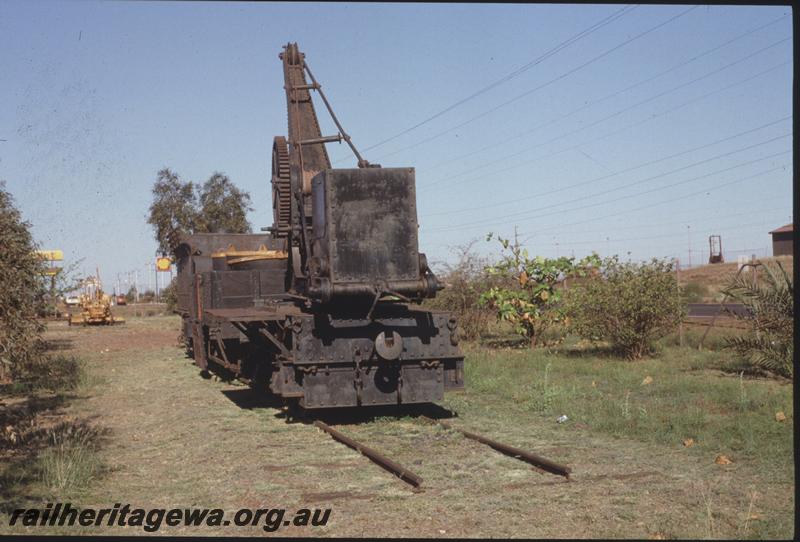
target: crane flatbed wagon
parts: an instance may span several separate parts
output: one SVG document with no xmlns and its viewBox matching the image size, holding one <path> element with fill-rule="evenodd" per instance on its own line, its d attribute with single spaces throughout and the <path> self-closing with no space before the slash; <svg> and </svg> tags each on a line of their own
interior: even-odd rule
<svg viewBox="0 0 800 542">
<path fill-rule="evenodd" d="M 457 321 L 448 312 L 427 310 L 419 304 L 442 288 L 418 247 L 415 178 L 414 168 L 382 168 L 363 159 L 341 126 L 296 44 L 287 44 L 280 56 L 283 66 L 288 115 L 288 137 L 278 136 L 273 141 L 272 166 L 273 225 L 261 234 L 175 234 L 173 247 L 178 271 L 178 313 L 183 317 L 183 333 L 188 351 L 203 371 L 215 371 L 250 382 L 253 387 L 306 409 L 434 402 L 442 399 L 446 390 L 463 389 L 463 355 L 459 347 Z M 344 140 L 356 156 L 358 168 L 332 169 L 324 144 Z M 335 136 L 322 136 L 311 97 L 311 90 L 318 92 L 339 131 Z"/>
</svg>

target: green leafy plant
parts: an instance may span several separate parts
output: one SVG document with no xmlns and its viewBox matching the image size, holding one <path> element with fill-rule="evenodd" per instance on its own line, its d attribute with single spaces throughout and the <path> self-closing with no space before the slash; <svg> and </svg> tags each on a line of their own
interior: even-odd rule
<svg viewBox="0 0 800 542">
<path fill-rule="evenodd" d="M 749 332 L 741 336 L 726 339 L 726 347 L 733 349 L 750 366 L 789 378 L 793 378 L 793 330 L 794 324 L 793 301 L 793 280 L 778 261 L 774 263 L 760 264 L 756 268 L 765 270 L 763 280 L 757 282 L 741 272 L 731 280 L 722 292 L 746 306 L 748 314 L 734 314 L 734 317 L 749 324 Z"/>
<path fill-rule="evenodd" d="M 503 249 L 500 261 L 494 265 L 487 267 L 488 276 L 498 277 L 500 284 L 491 287 L 480 297 L 481 303 L 493 309 L 498 319 L 511 323 L 516 333 L 528 339 L 530 346 L 534 347 L 543 331 L 553 324 L 564 320 L 561 301 L 563 289 L 563 281 L 572 276 L 584 277 L 600 261 L 598 256 L 594 254 L 576 262 L 573 257 L 564 257 L 553 259 L 538 256 L 530 258 L 528 251 L 515 242 L 497 237 Z M 487 241 L 492 239 L 494 235 L 488 234 Z"/>
<path fill-rule="evenodd" d="M 571 319 L 571 328 L 583 338 L 596 341 L 601 340 L 609 342 L 614 349 L 631 359 L 637 359 L 653 351 L 655 341 L 676 329 L 685 316 L 686 312 L 684 300 L 679 294 L 672 262 L 654 259 L 646 263 L 622 262 L 615 256 L 602 261 L 602 273 L 583 282 L 570 290 L 566 311 Z"/>
</svg>

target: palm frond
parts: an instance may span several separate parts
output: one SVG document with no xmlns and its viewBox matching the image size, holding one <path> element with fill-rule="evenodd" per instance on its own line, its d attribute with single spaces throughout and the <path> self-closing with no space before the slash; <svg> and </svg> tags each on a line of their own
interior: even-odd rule
<svg viewBox="0 0 800 542">
<path fill-rule="evenodd" d="M 793 282 L 780 263 L 774 265 L 769 263 L 758 266 L 765 270 L 761 282 L 740 274 L 730 280 L 723 292 L 746 307 L 747 314 L 733 314 L 737 319 L 747 321 L 750 325 L 749 333 L 745 336 L 732 338 L 726 341 L 726 346 L 736 351 L 738 355 L 755 367 L 788 377 L 793 377 L 793 349 L 794 313 Z"/>
</svg>

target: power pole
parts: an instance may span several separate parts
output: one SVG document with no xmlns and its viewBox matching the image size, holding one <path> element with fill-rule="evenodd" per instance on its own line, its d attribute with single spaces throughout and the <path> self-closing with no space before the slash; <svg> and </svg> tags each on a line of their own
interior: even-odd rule
<svg viewBox="0 0 800 542">
<path fill-rule="evenodd" d="M 691 268 L 691 240 L 690 229 L 690 225 L 687 225 L 687 229 L 688 249 L 688 267 Z"/>
<path fill-rule="evenodd" d="M 676 258 L 676 287 L 677 295 L 680 296 L 680 262 L 679 258 Z M 680 321 L 679 328 L 679 346 L 682 347 L 684 346 L 684 339 L 683 320 Z"/>
</svg>

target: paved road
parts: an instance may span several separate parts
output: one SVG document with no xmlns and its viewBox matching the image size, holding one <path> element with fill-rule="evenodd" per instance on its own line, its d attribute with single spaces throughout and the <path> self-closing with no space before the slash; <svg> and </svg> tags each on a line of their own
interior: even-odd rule
<svg viewBox="0 0 800 542">
<path fill-rule="evenodd" d="M 715 303 L 690 303 L 688 306 L 688 316 L 693 317 L 712 317 L 722 310 L 722 305 Z M 744 305 L 731 303 L 731 304 L 726 303 L 724 307 L 726 311 L 719 316 L 730 316 L 727 312 L 727 310 L 741 315 L 747 315 L 747 310 Z"/>
</svg>

